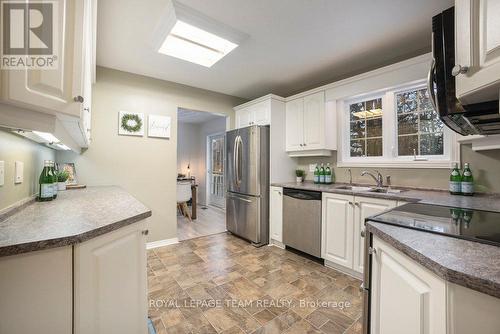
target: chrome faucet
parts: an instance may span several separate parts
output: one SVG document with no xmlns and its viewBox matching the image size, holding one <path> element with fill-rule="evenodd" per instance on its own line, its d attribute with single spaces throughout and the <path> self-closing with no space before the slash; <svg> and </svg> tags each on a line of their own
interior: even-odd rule
<svg viewBox="0 0 500 334">
<path fill-rule="evenodd" d="M 372 173 L 367 171 L 363 171 L 361 174 L 361 176 L 369 175 L 370 176 L 376 181 L 377 187 L 378 188 L 384 187 L 383 186 L 383 177 L 381 173 L 379 171 L 375 170 L 374 172 L 378 175 L 376 176 Z"/>
<path fill-rule="evenodd" d="M 350 174 L 349 175 L 349 185 L 352 185 L 352 173 L 350 168 L 349 167 L 346 171 L 346 173 Z"/>
</svg>

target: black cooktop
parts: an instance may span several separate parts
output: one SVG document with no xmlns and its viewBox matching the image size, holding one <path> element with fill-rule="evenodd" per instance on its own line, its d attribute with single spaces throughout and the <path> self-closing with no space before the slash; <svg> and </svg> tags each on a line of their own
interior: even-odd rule
<svg viewBox="0 0 500 334">
<path fill-rule="evenodd" d="M 500 246 L 500 213 L 480 210 L 476 210 L 444 206 L 427 204 L 411 203 L 393 209 L 384 213 L 369 218 L 368 220 L 388 224 L 420 230 L 473 241 Z"/>
</svg>

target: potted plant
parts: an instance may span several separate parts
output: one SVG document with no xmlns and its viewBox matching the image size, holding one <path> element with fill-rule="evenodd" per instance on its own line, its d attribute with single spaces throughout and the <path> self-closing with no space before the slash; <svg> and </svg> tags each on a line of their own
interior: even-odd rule
<svg viewBox="0 0 500 334">
<path fill-rule="evenodd" d="M 298 169 L 295 171 L 296 175 L 296 182 L 298 183 L 302 183 L 304 179 L 305 175 L 305 171 L 301 169 Z"/>
<path fill-rule="evenodd" d="M 61 171 L 57 173 L 58 187 L 58 191 L 61 191 L 66 190 L 66 182 L 69 177 L 69 173 L 66 171 Z"/>
</svg>

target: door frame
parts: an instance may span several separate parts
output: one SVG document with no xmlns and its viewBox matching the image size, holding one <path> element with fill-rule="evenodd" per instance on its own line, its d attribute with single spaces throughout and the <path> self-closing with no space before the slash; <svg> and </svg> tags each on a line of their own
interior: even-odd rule
<svg viewBox="0 0 500 334">
<path fill-rule="evenodd" d="M 215 206 L 210 203 L 210 177 L 211 157 L 211 138 L 219 136 L 225 137 L 225 132 L 218 132 L 206 136 L 206 159 L 205 166 L 206 164 L 205 179 L 206 177 L 205 184 L 205 190 L 206 206 Z M 222 157 L 223 169 L 223 199 L 227 198 L 226 197 L 225 193 L 226 191 L 226 151 L 225 149 L 226 141 L 224 137 L 223 159 Z M 218 208 L 225 209 L 225 200 L 221 207 L 214 205 Z M 227 124 L 226 129 L 227 131 Z"/>
</svg>

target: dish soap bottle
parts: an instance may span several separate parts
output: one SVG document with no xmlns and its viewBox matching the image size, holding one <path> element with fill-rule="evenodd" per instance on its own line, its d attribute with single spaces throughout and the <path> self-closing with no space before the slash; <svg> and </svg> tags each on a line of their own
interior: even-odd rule
<svg viewBox="0 0 500 334">
<path fill-rule="evenodd" d="M 321 167 L 319 171 L 319 183 L 321 184 L 325 184 L 325 170 L 324 165 L 322 162 Z"/>
<path fill-rule="evenodd" d="M 331 184 L 333 183 L 332 178 L 332 171 L 330 167 L 330 163 L 327 163 L 327 166 L 325 170 L 325 183 L 327 184 Z"/>
<path fill-rule="evenodd" d="M 449 183 L 449 190 L 450 194 L 457 195 L 461 194 L 461 184 L 462 178 L 460 174 L 460 172 L 458 168 L 458 163 L 455 163 L 454 167 L 451 173 Z"/>
<path fill-rule="evenodd" d="M 464 195 L 468 196 L 472 196 L 474 193 L 473 176 L 470 168 L 469 163 L 465 163 L 461 182 L 461 193 Z"/>
<path fill-rule="evenodd" d="M 314 182 L 315 184 L 319 184 L 320 182 L 320 171 L 319 166 L 320 165 L 316 164 L 316 167 L 314 171 Z"/>
<path fill-rule="evenodd" d="M 44 167 L 41 173 L 39 180 L 39 192 L 37 200 L 40 201 L 49 201 L 53 200 L 53 187 L 52 185 L 53 181 L 52 177 L 50 173 L 50 161 L 46 160 L 44 162 Z"/>
</svg>

